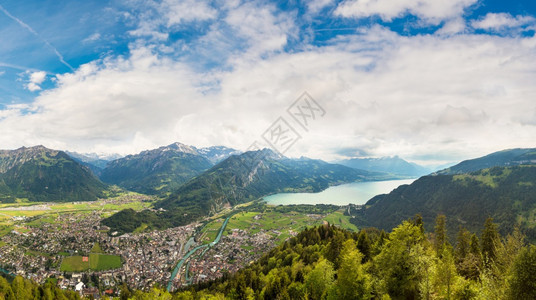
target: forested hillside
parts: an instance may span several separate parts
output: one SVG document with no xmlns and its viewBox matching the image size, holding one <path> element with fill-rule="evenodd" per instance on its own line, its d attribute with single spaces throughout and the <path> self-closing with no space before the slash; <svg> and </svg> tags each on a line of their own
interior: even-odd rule
<svg viewBox="0 0 536 300">
<path fill-rule="evenodd" d="M 80 295 L 76 292 L 62 290 L 51 282 L 41 285 L 39 285 L 29 280 L 24 279 L 20 276 L 16 276 L 15 278 L 9 278 L 13 280 L 10 284 L 4 277 L 0 276 L 0 299 L 13 300 L 54 299 L 70 300 L 73 299 L 80 299 Z"/>
<path fill-rule="evenodd" d="M 349 211 L 353 217 L 352 222 L 358 226 L 371 226 L 383 229 L 390 230 L 402 221 L 418 213 L 422 215 L 430 231 L 434 218 L 438 213 L 445 214 L 449 219 L 449 230 L 454 233 L 459 226 L 463 226 L 476 233 L 487 217 L 493 217 L 498 225 L 501 233 L 511 232 L 517 224 L 531 241 L 536 239 L 535 221 L 534 217 L 536 213 L 536 165 L 522 165 L 510 167 L 495 167 L 465 174 L 428 176 L 422 177 L 410 185 L 401 186 L 387 195 L 380 195 L 373 198 L 363 207 L 359 208 L 354 207 Z"/>
<path fill-rule="evenodd" d="M 17 198 L 25 198 L 31 201 L 91 201 L 103 196 L 106 185 L 96 178 L 89 169 L 75 161 L 64 152 L 50 149 L 41 146 L 22 148 L 15 150 L 0 150 L 0 202 L 13 202 Z"/>
</svg>

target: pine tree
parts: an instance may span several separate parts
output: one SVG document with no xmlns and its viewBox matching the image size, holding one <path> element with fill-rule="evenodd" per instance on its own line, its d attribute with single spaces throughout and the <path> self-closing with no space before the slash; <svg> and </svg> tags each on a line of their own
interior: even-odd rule
<svg viewBox="0 0 536 300">
<path fill-rule="evenodd" d="M 363 254 L 363 262 L 367 262 L 371 259 L 372 251 L 371 247 L 372 248 L 370 240 L 368 235 L 365 230 L 361 230 L 358 237 L 357 242 L 357 247 L 359 251 Z"/>
<path fill-rule="evenodd" d="M 416 226 L 420 228 L 421 231 L 424 235 L 424 224 L 423 219 L 421 214 L 416 214 L 414 217 L 413 222 Z"/>
<path fill-rule="evenodd" d="M 383 281 L 384 290 L 393 298 L 406 298 L 413 299 L 417 297 L 419 293 L 419 283 L 425 275 L 419 273 L 417 268 L 415 268 L 421 258 L 426 255 L 424 248 L 425 242 L 425 238 L 420 228 L 411 222 L 405 221 L 393 230 L 389 237 L 389 239 L 383 247 L 382 252 L 374 259 L 377 263 L 380 277 Z"/>
<path fill-rule="evenodd" d="M 4 299 L 5 298 L 7 300 L 11 299 L 15 299 L 15 296 L 12 290 L 11 286 L 4 277 L 0 276 L 0 299 Z"/>
<path fill-rule="evenodd" d="M 337 273 L 337 280 L 334 287 L 330 293 L 328 299 L 357 299 L 371 299 L 371 276 L 365 272 L 362 262 L 363 255 L 358 251 L 353 240 L 349 240 L 344 243 L 341 253 L 340 267 Z"/>
<path fill-rule="evenodd" d="M 438 257 L 441 257 L 443 250 L 444 249 L 447 242 L 446 237 L 446 216 L 442 214 L 441 214 L 436 217 L 435 233 L 434 248 Z"/>
<path fill-rule="evenodd" d="M 306 288 L 309 293 L 310 299 L 314 300 L 317 299 L 321 299 L 332 285 L 334 280 L 335 270 L 334 272 L 333 264 L 327 260 L 321 259 L 315 266 L 311 272 L 306 276 L 305 284 Z"/>
<path fill-rule="evenodd" d="M 536 299 L 536 246 L 531 245 L 530 247 L 524 247 L 515 260 L 512 270 L 512 275 L 508 292 L 510 299 Z"/>
<path fill-rule="evenodd" d="M 470 232 L 466 229 L 460 226 L 460 229 L 457 236 L 457 241 L 455 251 L 455 260 L 456 268 L 461 276 L 468 278 L 476 278 L 478 275 L 478 273 L 475 274 L 475 268 L 477 267 L 475 264 L 476 260 L 480 255 L 480 251 L 478 241 L 473 242 L 474 247 L 474 251 L 471 250 L 471 236 Z M 477 239 L 475 234 L 474 238 L 475 237 Z"/>
<path fill-rule="evenodd" d="M 456 282 L 457 278 L 456 268 L 454 263 L 454 259 L 448 247 L 444 247 L 440 256 L 441 257 L 437 262 L 436 268 L 435 285 L 438 293 L 444 299 L 450 300 L 452 296 L 453 292 L 453 288 Z"/>
<path fill-rule="evenodd" d="M 498 243 L 500 243 L 500 236 L 497 230 L 497 225 L 493 222 L 493 218 L 489 217 L 485 222 L 484 229 L 482 233 L 481 242 L 481 249 L 484 262 L 485 266 L 489 267 L 495 259 L 497 254 L 496 253 Z"/>
<path fill-rule="evenodd" d="M 16 276 L 11 285 L 14 294 L 16 299 L 24 300 L 27 299 L 32 299 L 32 291 L 27 289 L 25 285 L 24 279 L 20 276 Z"/>
<path fill-rule="evenodd" d="M 455 259 L 457 263 L 464 260 L 470 252 L 471 235 L 469 231 L 463 227 L 461 225 L 459 231 L 457 235 L 457 239 L 455 251 Z"/>
</svg>

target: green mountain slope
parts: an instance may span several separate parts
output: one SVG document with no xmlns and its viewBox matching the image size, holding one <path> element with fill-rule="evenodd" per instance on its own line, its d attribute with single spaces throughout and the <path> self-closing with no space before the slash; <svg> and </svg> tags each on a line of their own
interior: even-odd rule
<svg viewBox="0 0 536 300">
<path fill-rule="evenodd" d="M 190 179 L 211 167 L 212 163 L 207 159 L 198 153 L 195 148 L 178 143 L 152 150 L 144 151 L 135 155 L 130 155 L 110 162 L 102 172 L 100 178 L 105 182 L 112 184 L 116 184 L 127 189 L 142 193 L 157 195 L 164 195 L 176 189 L 181 185 Z"/>
<path fill-rule="evenodd" d="M 95 177 L 87 167 L 81 165 L 63 152 L 49 149 L 41 146 L 26 148 L 25 147 L 15 150 L 4 150 L 0 152 L 0 200 L 5 201 L 12 201 L 16 198 L 27 198 L 31 201 L 90 201 L 102 196 L 106 186 Z"/>
<path fill-rule="evenodd" d="M 432 224 L 437 214 L 445 214 L 449 220 L 450 232 L 454 233 L 460 225 L 465 227 L 472 231 L 477 231 L 487 217 L 493 217 L 502 232 L 507 232 L 512 230 L 514 226 L 519 225 L 531 239 L 536 239 L 536 165 L 523 165 L 510 167 L 496 167 L 465 174 L 428 176 L 422 177 L 410 185 L 401 186 L 387 195 L 380 195 L 373 198 L 363 207 L 351 209 L 353 223 L 359 226 L 372 226 L 389 230 L 404 220 L 410 218 L 418 213 L 422 215 L 425 223 Z"/>
<path fill-rule="evenodd" d="M 527 164 L 536 164 L 536 148 L 531 148 L 521 149 L 511 149 L 500 151 L 478 158 L 464 161 L 452 167 L 437 172 L 437 174 L 447 175 L 450 174 L 460 174 L 498 166 L 511 166 Z"/>
</svg>

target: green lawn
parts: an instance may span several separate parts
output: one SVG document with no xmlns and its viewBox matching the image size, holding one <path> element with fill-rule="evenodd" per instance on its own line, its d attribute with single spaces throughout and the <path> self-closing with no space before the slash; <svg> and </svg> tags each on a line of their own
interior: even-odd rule
<svg viewBox="0 0 536 300">
<path fill-rule="evenodd" d="M 60 214 L 49 214 L 32 221 L 26 223 L 27 226 L 36 227 L 40 226 L 45 223 L 54 224 L 55 224 L 58 222 L 56 221 L 59 215 Z"/>
<path fill-rule="evenodd" d="M 70 256 L 68 257 L 64 257 L 60 267 L 60 271 L 73 272 L 79 272 L 87 270 L 90 268 L 89 261 L 88 262 L 84 262 L 82 258 L 82 256 Z"/>
<path fill-rule="evenodd" d="M 30 210 L 26 211 L 20 210 L 22 211 L 12 210 L 4 210 L 0 212 L 5 215 L 14 216 L 21 216 L 30 217 L 40 215 L 42 215 L 50 212 L 51 211 L 43 210 Z"/>
<path fill-rule="evenodd" d="M 114 269 L 120 268 L 122 265 L 120 257 L 115 255 L 110 255 L 94 253 L 91 253 L 89 257 L 90 267 L 92 270 L 99 271 Z"/>
<path fill-rule="evenodd" d="M 0 224 L 7 224 L 7 222 L 9 222 L 12 218 L 10 216 L 2 215 L 0 211 Z"/>
</svg>

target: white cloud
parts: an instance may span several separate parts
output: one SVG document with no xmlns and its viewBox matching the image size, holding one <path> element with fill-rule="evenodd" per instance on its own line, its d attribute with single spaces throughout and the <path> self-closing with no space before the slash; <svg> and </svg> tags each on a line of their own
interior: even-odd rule
<svg viewBox="0 0 536 300">
<path fill-rule="evenodd" d="M 308 0 L 307 3 L 308 10 L 313 13 L 317 13 L 318 12 L 327 6 L 328 6 L 332 5 L 334 1 L 332 0 Z"/>
<path fill-rule="evenodd" d="M 101 38 L 101 34 L 99 33 L 94 33 L 92 34 L 83 40 L 81 41 L 84 43 L 89 43 L 99 40 Z"/>
<path fill-rule="evenodd" d="M 42 71 L 37 71 L 30 73 L 29 80 L 29 81 L 26 86 L 27 89 L 33 92 L 41 90 L 40 84 L 42 84 L 46 78 L 46 72 Z"/>
<path fill-rule="evenodd" d="M 438 30 L 437 29 L 436 34 L 443 35 L 448 35 L 461 33 L 465 31 L 466 31 L 466 22 L 464 18 L 460 17 L 452 19 L 446 21 L 444 25 Z"/>
<path fill-rule="evenodd" d="M 230 10 L 226 16 L 225 21 L 233 30 L 238 37 L 245 39 L 248 47 L 248 51 L 250 55 L 256 56 L 271 52 L 280 50 L 286 45 L 289 35 L 291 35 L 297 30 L 291 16 L 286 13 L 278 12 L 275 6 L 270 4 L 261 4 L 254 2 L 247 2 Z"/>
<path fill-rule="evenodd" d="M 448 1 L 426 0 L 398 0 L 394 1 L 390 0 L 345 0 L 336 9 L 335 14 L 344 17 L 349 17 L 362 18 L 374 16 L 378 16 L 385 21 L 392 21 L 392 19 L 402 17 L 408 14 L 414 15 L 431 24 L 438 24 L 442 21 L 454 18 L 461 16 L 466 8 L 477 3 L 478 0 L 456 0 Z"/>
<path fill-rule="evenodd" d="M 167 26 L 169 27 L 180 24 L 184 22 L 201 21 L 213 19 L 217 16 L 217 12 L 207 1 L 191 0 L 164 0 L 160 9 L 167 20 Z"/>
<path fill-rule="evenodd" d="M 307 45 L 303 50 L 290 53 L 281 50 L 296 29 L 291 16 L 279 13 L 273 6 L 225 2 L 232 10 L 196 44 L 187 46 L 207 51 L 206 55 L 228 51 L 231 58 L 225 68 L 200 71 L 184 61 L 168 58 L 159 53 L 156 47 L 143 43 L 132 43 L 128 57 L 106 58 L 81 66 L 73 74 L 57 75 L 57 87 L 41 93 L 32 104 L 26 107 L 10 107 L 0 111 L 0 144 L 5 148 L 42 144 L 55 148 L 87 152 L 108 152 L 131 153 L 177 141 L 200 146 L 221 144 L 244 149 L 257 140 L 267 127 L 280 116 L 288 117 L 286 109 L 305 89 L 326 109 L 326 116 L 314 122 L 307 132 L 299 131 L 304 137 L 286 154 L 328 159 L 336 158 L 341 149 L 352 149 L 375 156 L 397 155 L 419 161 L 453 161 L 506 148 L 534 146 L 536 105 L 536 88 L 532 80 L 536 74 L 536 41 L 535 37 L 493 36 L 464 32 L 460 24 L 440 35 L 402 36 L 381 26 L 361 27 L 355 35 L 338 36 L 320 46 Z M 246 45 L 239 49 L 231 48 L 238 39 Z M 40 77 L 35 75 L 34 84 L 40 84 Z"/>
<path fill-rule="evenodd" d="M 161 2 L 147 1 L 133 1 L 132 6 L 140 10 L 137 14 L 133 15 L 129 13 L 126 16 L 137 20 L 138 24 L 137 28 L 128 32 L 133 36 L 140 37 L 151 37 L 157 41 L 164 41 L 168 39 L 169 33 L 169 29 L 175 26 L 179 26 L 185 23 L 189 23 L 199 21 L 204 21 L 214 19 L 217 15 L 217 10 L 210 6 L 209 1 L 189 0 L 165 0 Z"/>
<path fill-rule="evenodd" d="M 486 16 L 478 20 L 471 21 L 471 26 L 476 29 L 492 30 L 497 31 L 512 28 L 520 27 L 531 24 L 532 25 L 536 25 L 536 21 L 535 17 L 518 15 L 515 17 L 507 13 L 488 13 Z"/>
</svg>

